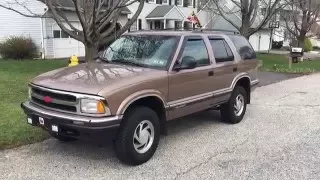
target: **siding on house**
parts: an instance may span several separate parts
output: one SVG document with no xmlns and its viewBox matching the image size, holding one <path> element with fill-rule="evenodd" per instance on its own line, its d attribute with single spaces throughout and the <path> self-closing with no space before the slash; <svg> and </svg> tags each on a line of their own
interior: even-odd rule
<svg viewBox="0 0 320 180">
<path fill-rule="evenodd" d="M 1 8 L 0 9 L 0 41 L 3 41 L 10 36 L 18 36 L 22 35 L 23 36 L 30 37 L 33 39 L 39 50 L 42 46 L 42 36 L 41 19 L 39 18 L 35 18 L 25 17 L 15 12 Z M 26 1 L 26 6 L 33 12 L 37 14 L 44 14 L 46 6 L 43 4 L 37 1 Z M 29 13 L 21 7 L 17 6 L 13 6 L 11 7 L 25 13 Z M 0 0 L 1 5 L 2 4 L 6 4 L 6 0 Z"/>
</svg>

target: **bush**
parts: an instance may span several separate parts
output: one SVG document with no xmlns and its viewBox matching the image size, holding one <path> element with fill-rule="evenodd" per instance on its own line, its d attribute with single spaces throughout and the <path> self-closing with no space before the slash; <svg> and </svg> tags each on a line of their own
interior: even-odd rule
<svg viewBox="0 0 320 180">
<path fill-rule="evenodd" d="M 310 40 L 311 39 L 305 39 L 304 44 L 304 51 L 307 52 L 308 52 L 313 50 L 313 46 Z"/>
<path fill-rule="evenodd" d="M 0 44 L 0 56 L 1 54 L 2 58 L 9 59 L 22 59 L 33 58 L 37 56 L 37 48 L 35 44 L 32 40 L 31 38 L 27 38 L 22 36 L 12 36 L 7 39 L 7 40 Z"/>
</svg>

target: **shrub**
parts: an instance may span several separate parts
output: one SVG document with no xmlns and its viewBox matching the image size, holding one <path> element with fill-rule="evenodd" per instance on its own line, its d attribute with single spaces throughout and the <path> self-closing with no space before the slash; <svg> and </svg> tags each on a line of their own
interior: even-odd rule
<svg viewBox="0 0 320 180">
<path fill-rule="evenodd" d="M 2 58 L 9 59 L 20 59 L 33 58 L 37 56 L 37 48 L 35 44 L 32 40 L 31 38 L 27 38 L 22 36 L 12 36 L 10 37 L 2 43 L 0 45 L 0 56 L 1 54 Z"/>
<path fill-rule="evenodd" d="M 313 50 L 313 46 L 310 40 L 311 39 L 305 39 L 304 44 L 304 51 L 307 52 L 308 52 Z"/>
</svg>

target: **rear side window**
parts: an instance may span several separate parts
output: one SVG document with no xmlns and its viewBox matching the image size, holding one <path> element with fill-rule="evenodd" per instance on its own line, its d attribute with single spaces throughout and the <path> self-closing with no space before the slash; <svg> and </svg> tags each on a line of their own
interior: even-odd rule
<svg viewBox="0 0 320 180">
<path fill-rule="evenodd" d="M 218 63 L 232 61 L 234 60 L 234 56 L 229 46 L 225 41 L 226 40 L 220 39 L 210 39 L 210 41 L 213 51 L 216 62 Z"/>
<path fill-rule="evenodd" d="M 234 44 L 238 52 L 242 58 L 244 60 L 248 60 L 257 58 L 255 52 L 252 47 L 248 40 L 244 37 L 242 36 L 229 36 L 232 41 Z"/>
</svg>

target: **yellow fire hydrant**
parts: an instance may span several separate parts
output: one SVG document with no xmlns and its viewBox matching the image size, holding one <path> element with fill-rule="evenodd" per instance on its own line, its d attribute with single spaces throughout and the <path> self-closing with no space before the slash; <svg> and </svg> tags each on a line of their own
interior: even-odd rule
<svg viewBox="0 0 320 180">
<path fill-rule="evenodd" d="M 71 56 L 70 60 L 70 64 L 67 66 L 75 66 L 79 64 L 79 60 L 77 56 L 73 55 L 74 56 Z"/>
</svg>

